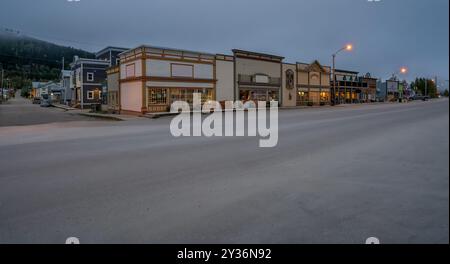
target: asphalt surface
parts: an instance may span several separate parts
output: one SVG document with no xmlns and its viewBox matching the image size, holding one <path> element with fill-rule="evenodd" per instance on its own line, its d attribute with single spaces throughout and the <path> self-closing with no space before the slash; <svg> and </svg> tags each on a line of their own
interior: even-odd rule
<svg viewBox="0 0 450 264">
<path fill-rule="evenodd" d="M 73 122 L 0 128 L 0 243 L 64 243 L 67 237 L 78 237 L 81 243 L 363 243 L 369 237 L 378 237 L 382 243 L 449 243 L 449 100 L 403 104 L 362 105 L 330 108 L 285 110 L 280 111 L 278 147 L 268 149 L 258 148 L 258 138 L 241 137 L 221 138 L 187 137 L 174 139 L 169 132 L 170 118 L 124 122 Z"/>
<path fill-rule="evenodd" d="M 18 93 L 16 97 L 11 99 L 7 102 L 0 105 L 0 127 L 5 126 L 13 126 L 24 125 L 41 124 L 57 122 L 78 121 L 92 121 L 93 119 L 88 117 L 67 113 L 64 110 L 51 107 L 42 107 L 38 104 L 32 104 L 30 100 L 20 97 Z"/>
</svg>

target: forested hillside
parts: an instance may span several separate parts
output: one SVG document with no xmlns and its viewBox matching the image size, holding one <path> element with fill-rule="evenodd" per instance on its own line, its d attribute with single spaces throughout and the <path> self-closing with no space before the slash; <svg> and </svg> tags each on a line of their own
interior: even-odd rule
<svg viewBox="0 0 450 264">
<path fill-rule="evenodd" d="M 9 80 L 15 88 L 29 87 L 31 81 L 42 81 L 55 80 L 59 78 L 60 71 L 62 67 L 62 58 L 65 57 L 65 68 L 68 69 L 69 63 L 73 60 L 73 56 L 77 55 L 81 57 L 92 58 L 95 56 L 91 53 L 83 50 L 58 45 L 26 36 L 14 31 L 0 30 L 0 69 L 3 68 L 5 74 L 4 78 Z"/>
</svg>

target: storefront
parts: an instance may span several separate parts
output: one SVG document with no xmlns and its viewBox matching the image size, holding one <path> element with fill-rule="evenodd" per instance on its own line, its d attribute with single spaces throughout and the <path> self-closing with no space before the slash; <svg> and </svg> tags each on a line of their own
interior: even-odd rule
<svg viewBox="0 0 450 264">
<path fill-rule="evenodd" d="M 297 106 L 329 105 L 330 101 L 330 68 L 321 65 L 318 61 L 314 61 L 313 63 L 309 64 L 301 63 L 297 63 Z"/>
<path fill-rule="evenodd" d="M 281 81 L 282 63 L 283 57 L 267 54 L 253 52 L 233 49 L 233 52 L 235 60 L 235 100 L 240 100 L 244 102 L 249 101 L 264 101 L 268 102 L 275 101 L 281 102 L 282 95 L 281 90 Z"/>
<path fill-rule="evenodd" d="M 341 70 L 336 70 L 335 76 L 335 80 L 336 84 L 332 86 L 335 91 L 334 99 L 337 104 L 346 104 L 361 103 L 368 102 L 370 98 L 374 98 L 376 90 L 376 79 L 374 79 L 374 82 L 369 89 L 369 81 L 371 82 L 373 78 L 359 77 L 357 72 L 353 71 Z"/>
<path fill-rule="evenodd" d="M 193 94 L 196 93 L 201 94 L 201 100 L 202 104 L 207 101 L 214 100 L 214 89 L 206 88 L 148 88 L 148 96 L 147 94 L 148 102 L 148 106 L 149 112 L 154 112 L 169 111 L 172 103 L 176 101 L 183 101 L 189 103 L 191 107 L 193 103 Z"/>
<path fill-rule="evenodd" d="M 176 101 L 185 101 L 192 105 L 193 93 L 201 93 L 202 103 L 211 100 L 215 100 L 216 77 L 215 64 L 215 55 L 204 53 L 174 49 L 146 46 L 142 46 L 135 49 L 122 53 L 120 56 L 121 63 L 120 72 L 121 83 L 120 88 L 121 108 L 122 112 L 138 113 L 155 112 L 165 112 L 170 110 L 170 105 Z"/>
<path fill-rule="evenodd" d="M 363 78 L 363 82 L 366 82 L 367 84 L 367 90 L 366 88 L 364 95 L 363 93 L 364 98 L 363 99 L 367 102 L 374 102 L 376 101 L 377 93 L 377 83 L 378 79 L 377 78 L 373 78 L 370 73 L 366 73 L 366 74 Z"/>
</svg>

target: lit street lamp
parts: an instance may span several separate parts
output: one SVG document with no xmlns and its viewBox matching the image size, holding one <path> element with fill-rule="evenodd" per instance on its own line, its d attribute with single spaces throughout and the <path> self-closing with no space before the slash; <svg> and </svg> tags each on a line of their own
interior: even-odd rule
<svg viewBox="0 0 450 264">
<path fill-rule="evenodd" d="M 427 96 L 428 92 L 428 78 L 425 78 L 425 97 Z M 437 77 L 433 78 L 431 78 L 431 80 L 436 86 L 436 90 L 437 88 L 437 80 L 436 82 Z"/>
<path fill-rule="evenodd" d="M 335 65 L 335 61 L 336 55 L 340 52 L 345 50 L 348 51 L 352 51 L 353 49 L 353 45 L 351 44 L 347 44 L 347 45 L 343 47 L 337 51 L 332 55 L 332 59 L 333 63 L 332 62 L 333 82 L 333 97 L 332 95 L 333 100 L 332 104 L 335 105 L 336 103 L 336 83 L 335 70 L 336 72 Z"/>
</svg>

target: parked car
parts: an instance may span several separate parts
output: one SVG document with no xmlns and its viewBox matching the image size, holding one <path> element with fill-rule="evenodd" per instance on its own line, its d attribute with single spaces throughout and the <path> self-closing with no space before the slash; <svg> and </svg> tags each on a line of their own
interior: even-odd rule
<svg viewBox="0 0 450 264">
<path fill-rule="evenodd" d="M 430 98 L 429 96 L 415 95 L 412 100 L 419 100 L 426 101 Z"/>
<path fill-rule="evenodd" d="M 32 101 L 33 104 L 40 104 L 41 100 L 39 97 L 34 97 Z"/>
<path fill-rule="evenodd" d="M 51 105 L 51 100 L 49 95 L 48 94 L 44 94 L 40 97 L 42 97 L 40 101 L 40 106 L 43 107 L 50 107 Z"/>
</svg>

